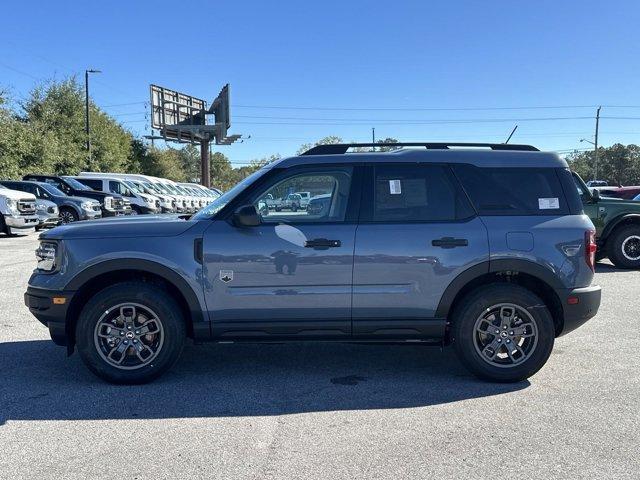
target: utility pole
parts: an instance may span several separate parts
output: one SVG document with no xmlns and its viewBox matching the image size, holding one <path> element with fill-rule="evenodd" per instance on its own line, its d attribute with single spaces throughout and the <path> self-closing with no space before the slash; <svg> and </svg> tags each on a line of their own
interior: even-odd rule
<svg viewBox="0 0 640 480">
<path fill-rule="evenodd" d="M 85 72 L 85 127 L 86 139 L 87 161 L 87 166 L 90 170 L 91 166 L 91 153 L 90 130 L 89 105 L 89 73 L 101 73 L 100 70 L 87 69 Z"/>
<path fill-rule="evenodd" d="M 599 122 L 601 106 L 597 107 L 596 120 L 595 131 L 594 154 L 594 180 L 598 180 L 598 140 L 599 126 Z"/>
<path fill-rule="evenodd" d="M 208 137 L 206 139 L 202 139 L 200 143 L 201 163 L 201 179 L 200 184 L 207 188 L 211 187 L 210 186 L 210 150 L 209 152 L 210 145 L 210 141 Z"/>
</svg>

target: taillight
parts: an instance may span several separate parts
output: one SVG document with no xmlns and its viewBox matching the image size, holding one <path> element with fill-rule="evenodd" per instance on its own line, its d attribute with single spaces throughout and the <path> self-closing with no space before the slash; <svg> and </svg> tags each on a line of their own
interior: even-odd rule
<svg viewBox="0 0 640 480">
<path fill-rule="evenodd" d="M 595 237 L 595 230 L 587 230 L 585 233 L 585 259 L 588 266 L 595 272 L 595 256 L 597 248 Z"/>
</svg>

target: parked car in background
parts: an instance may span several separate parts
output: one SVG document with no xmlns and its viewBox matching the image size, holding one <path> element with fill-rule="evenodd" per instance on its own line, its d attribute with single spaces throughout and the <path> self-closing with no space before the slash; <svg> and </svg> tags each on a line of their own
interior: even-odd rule
<svg viewBox="0 0 640 480">
<path fill-rule="evenodd" d="M 330 205 L 332 194 L 322 194 L 312 197 L 309 201 L 307 208 L 307 213 L 310 215 L 325 215 L 328 213 L 328 209 Z"/>
<path fill-rule="evenodd" d="M 640 268 L 640 204 L 633 201 L 616 198 L 608 198 L 601 194 L 601 188 L 589 189 L 578 174 L 574 172 L 573 177 L 582 201 L 585 213 L 589 216 L 596 228 L 596 239 L 598 246 L 598 258 L 609 258 L 618 268 Z"/>
<path fill-rule="evenodd" d="M 301 209 L 306 209 L 311 197 L 311 196 L 310 192 L 294 192 L 301 197 L 300 204 Z"/>
<path fill-rule="evenodd" d="M 302 209 L 302 199 L 300 195 L 295 193 L 291 193 L 286 195 L 282 198 L 276 199 L 267 199 L 266 204 L 269 210 L 273 210 L 277 212 L 284 210 L 291 210 L 292 212 L 296 212 Z"/>
<path fill-rule="evenodd" d="M 37 227 L 39 223 L 39 219 L 36 210 L 36 199 L 34 195 L 20 191 L 12 190 L 0 184 L 0 232 L 9 235 L 13 234 L 15 230 L 24 230 Z"/>
<path fill-rule="evenodd" d="M 97 219 L 102 217 L 102 210 L 99 201 L 85 197 L 68 196 L 63 192 L 53 185 L 45 182 L 25 181 L 2 181 L 0 183 L 11 189 L 22 191 L 33 194 L 37 199 L 51 201 L 57 206 L 60 218 L 62 223 L 69 223 L 80 220 L 90 220 Z"/>
<path fill-rule="evenodd" d="M 585 214 L 565 159 L 529 146 L 496 144 L 461 149 L 441 144 L 424 144 L 426 149 L 346 154 L 351 145 L 318 146 L 300 156 L 277 160 L 255 172 L 188 220 L 175 216 L 149 219 L 144 217 L 63 226 L 40 235 L 36 269 L 30 278 L 24 301 L 32 313 L 48 328 L 52 339 L 72 352 L 76 347 L 87 368 L 109 382 L 129 384 L 152 381 L 176 363 L 188 336 L 197 341 L 242 342 L 331 341 L 452 345 L 465 367 L 483 379 L 506 382 L 521 381 L 535 374 L 548 360 L 556 338 L 578 328 L 599 311 L 601 287 L 590 285 L 594 277 L 595 234 L 593 224 Z M 268 197 L 280 197 L 293 189 L 331 194 L 325 214 L 316 217 L 307 211 L 259 214 L 258 205 Z"/>
<path fill-rule="evenodd" d="M 115 194 L 109 194 L 93 190 L 70 176 L 45 175 L 39 174 L 24 175 L 23 180 L 28 181 L 35 181 L 47 183 L 54 186 L 59 190 L 69 196 L 78 197 L 85 197 L 90 199 L 97 200 L 100 204 L 103 217 L 126 215 L 130 208 L 127 209 L 128 202 L 121 195 Z"/>
<path fill-rule="evenodd" d="M 210 187 L 209 190 L 210 190 L 216 194 L 218 195 L 216 196 L 221 196 L 223 193 L 220 189 L 212 187 Z"/>
<path fill-rule="evenodd" d="M 622 199 L 631 200 L 640 194 L 640 186 L 628 186 L 624 187 L 596 187 L 601 196 L 612 198 L 618 198 Z"/>
<path fill-rule="evenodd" d="M 58 207 L 54 202 L 42 199 L 36 199 L 36 212 L 38 216 L 39 222 L 37 227 L 34 227 L 38 230 L 45 228 L 51 228 L 61 224 Z"/>
<path fill-rule="evenodd" d="M 97 191 L 116 194 L 120 195 L 131 203 L 131 215 L 146 214 L 152 214 L 159 213 L 161 209 L 159 200 L 157 197 L 144 193 L 125 184 L 122 179 L 100 174 L 93 174 L 88 172 L 74 177 L 78 181 Z"/>
<path fill-rule="evenodd" d="M 586 185 L 590 188 L 593 187 L 601 187 L 608 186 L 608 182 L 605 180 L 589 180 Z"/>
</svg>

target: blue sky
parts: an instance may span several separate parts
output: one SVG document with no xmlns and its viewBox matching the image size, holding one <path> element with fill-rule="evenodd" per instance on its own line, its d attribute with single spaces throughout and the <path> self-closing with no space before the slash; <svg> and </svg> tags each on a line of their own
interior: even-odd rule
<svg viewBox="0 0 640 480">
<path fill-rule="evenodd" d="M 579 138 L 593 138 L 595 106 L 603 104 L 600 143 L 640 143 L 640 28 L 640 1 L 370 1 L 239 1 L 200 1 L 18 2 L 4 8 L 0 42 L 0 86 L 9 88 L 16 97 L 24 96 L 38 80 L 64 77 L 74 73 L 81 75 L 87 67 L 102 69 L 90 88 L 95 101 L 136 134 L 150 134 L 145 114 L 150 82 L 180 90 L 210 101 L 227 81 L 232 85 L 232 132 L 252 136 L 243 143 L 219 148 L 239 165 L 259 156 L 293 154 L 300 144 L 335 134 L 347 141 L 370 141 L 373 126 L 378 138 L 393 137 L 406 141 L 503 141 L 516 123 L 519 127 L 511 142 L 531 143 L 543 149 L 560 150 L 589 147 Z"/>
</svg>

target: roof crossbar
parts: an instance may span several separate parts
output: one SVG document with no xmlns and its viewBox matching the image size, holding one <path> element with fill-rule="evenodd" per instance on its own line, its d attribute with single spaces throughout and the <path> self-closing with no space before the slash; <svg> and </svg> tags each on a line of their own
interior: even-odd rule
<svg viewBox="0 0 640 480">
<path fill-rule="evenodd" d="M 489 148 L 493 150 L 514 151 L 539 151 L 536 147 L 529 145 L 519 144 L 467 143 L 449 142 L 435 143 L 413 142 L 405 143 L 402 142 L 398 143 L 356 143 L 334 144 L 320 145 L 313 147 L 301 155 L 314 155 L 345 154 L 350 148 L 361 147 L 423 147 L 436 150 L 448 149 L 451 147 L 476 147 Z"/>
</svg>

